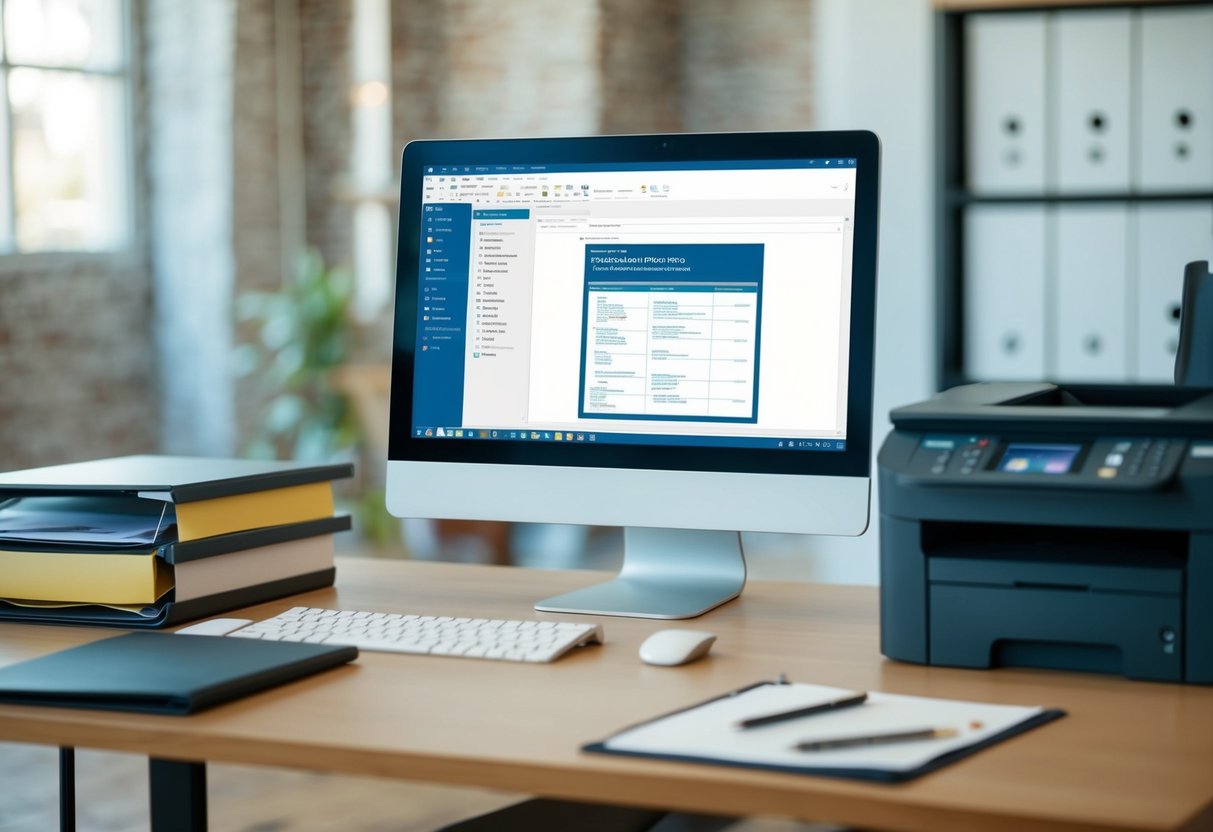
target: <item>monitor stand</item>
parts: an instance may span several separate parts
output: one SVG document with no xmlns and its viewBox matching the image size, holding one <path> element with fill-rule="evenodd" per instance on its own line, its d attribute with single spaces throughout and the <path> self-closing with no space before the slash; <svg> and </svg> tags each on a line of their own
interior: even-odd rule
<svg viewBox="0 0 1213 832">
<path fill-rule="evenodd" d="M 678 619 L 695 617 L 738 596 L 745 584 L 746 570 L 739 532 L 627 527 L 624 531 L 624 562 L 618 577 L 611 581 L 543 600 L 535 604 L 535 609 L 546 612 L 579 613 L 665 619 Z"/>
</svg>

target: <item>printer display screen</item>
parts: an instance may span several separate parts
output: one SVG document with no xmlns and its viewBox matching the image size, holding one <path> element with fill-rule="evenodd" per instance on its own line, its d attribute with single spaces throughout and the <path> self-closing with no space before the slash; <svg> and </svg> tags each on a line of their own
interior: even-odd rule
<svg viewBox="0 0 1213 832">
<path fill-rule="evenodd" d="M 1009 443 L 997 467 L 998 471 L 1012 473 L 1066 474 L 1071 472 L 1074 464 L 1082 449 L 1081 445 L 1069 444 L 1016 443 Z"/>
</svg>

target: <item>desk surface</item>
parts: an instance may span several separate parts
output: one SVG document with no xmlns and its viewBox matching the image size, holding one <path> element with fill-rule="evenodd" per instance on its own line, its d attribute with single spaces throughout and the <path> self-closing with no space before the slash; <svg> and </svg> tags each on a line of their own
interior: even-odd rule
<svg viewBox="0 0 1213 832">
<path fill-rule="evenodd" d="M 879 655 L 877 596 L 872 588 L 754 582 L 737 601 L 682 626 L 710 629 L 720 636 L 711 658 L 683 668 L 650 668 L 635 658 L 639 643 L 663 622 L 603 617 L 608 643 L 546 665 L 365 653 L 353 665 L 188 718 L 0 706 L 0 740 L 114 749 L 173 759 L 249 763 L 471 785 L 549 796 L 737 815 L 784 815 L 869 828 L 919 830 L 1213 829 L 1213 690 L 1066 673 L 1027 670 L 967 671 L 893 663 Z M 586 754 L 577 748 L 634 722 L 782 672 L 794 681 L 901 693 L 1065 708 L 1070 716 L 908 784 L 894 786 Z M 531 611 L 534 600 L 601 579 L 599 574 L 347 559 L 339 563 L 338 586 L 235 613 L 259 619 L 296 604 L 481 617 L 550 617 Z M 104 630 L 0 624 L 0 665 L 113 634 Z"/>
</svg>

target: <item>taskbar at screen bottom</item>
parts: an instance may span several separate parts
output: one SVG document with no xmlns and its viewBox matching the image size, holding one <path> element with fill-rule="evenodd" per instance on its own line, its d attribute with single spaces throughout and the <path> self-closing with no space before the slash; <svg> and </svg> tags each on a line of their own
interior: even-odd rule
<svg viewBox="0 0 1213 832">
<path fill-rule="evenodd" d="M 423 439 L 486 440 L 525 442 L 562 442 L 607 444 L 754 448 L 817 451 L 846 451 L 846 440 L 841 438 L 701 436 L 611 433 L 556 430 L 536 430 L 436 427 L 414 427 L 414 437 Z"/>
</svg>

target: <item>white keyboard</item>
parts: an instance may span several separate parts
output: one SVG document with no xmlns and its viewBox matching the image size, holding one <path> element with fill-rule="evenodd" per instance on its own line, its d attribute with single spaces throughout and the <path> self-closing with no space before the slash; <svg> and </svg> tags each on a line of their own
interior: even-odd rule
<svg viewBox="0 0 1213 832">
<path fill-rule="evenodd" d="M 531 620 L 509 620 L 410 615 L 295 607 L 276 616 L 227 633 L 232 637 L 356 646 L 364 650 L 529 662 L 552 662 L 576 646 L 604 642 L 602 627 L 596 624 Z"/>
</svg>

